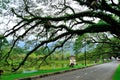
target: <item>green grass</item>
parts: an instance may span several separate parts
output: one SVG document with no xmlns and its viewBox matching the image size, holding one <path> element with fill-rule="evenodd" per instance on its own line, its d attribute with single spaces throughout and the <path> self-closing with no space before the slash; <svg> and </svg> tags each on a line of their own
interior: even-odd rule
<svg viewBox="0 0 120 80">
<path fill-rule="evenodd" d="M 55 72 L 60 71 L 65 69 L 66 70 L 69 68 L 64 68 L 62 69 L 55 69 L 51 70 L 53 69 L 49 70 L 40 70 L 36 72 L 30 73 L 19 73 L 15 74 L 5 75 L 2 76 L 2 80 L 13 80 L 19 78 L 23 78 L 31 76 L 41 75 L 42 74 Z"/>
<path fill-rule="evenodd" d="M 14 80 L 19 78 L 23 78 L 27 77 L 40 75 L 44 74 L 57 72 L 60 71 L 69 70 L 74 68 L 67 67 L 65 68 L 54 69 L 46 70 L 40 70 L 36 72 L 30 73 L 16 73 L 15 75 L 15 73 L 8 75 L 6 74 L 2 76 L 0 80 Z M 75 68 L 80 68 L 84 66 L 82 65 L 78 65 L 78 66 L 73 67 Z"/>
<path fill-rule="evenodd" d="M 113 80 L 120 80 L 120 65 L 119 65 L 116 70 L 113 76 Z"/>
<path fill-rule="evenodd" d="M 15 80 L 15 79 L 28 77 L 40 75 L 51 73 L 62 71 L 73 69 L 73 68 L 68 67 L 68 65 L 65 67 L 59 66 L 61 65 L 55 66 L 55 70 L 54 68 L 47 65 L 43 65 L 45 66 L 42 66 L 42 68 L 36 72 L 28 73 L 21 73 L 23 72 L 19 73 L 21 72 L 17 73 L 9 73 L 11 74 L 8 73 L 4 74 L 0 79 L 1 80 Z M 54 63 L 52 62 L 50 63 L 56 64 L 60 63 L 59 64 L 61 63 L 62 65 L 64 63 L 69 64 L 69 61 L 64 62 L 66 61 L 54 61 Z M 79 64 L 83 62 L 79 62 L 78 61 L 79 65 L 73 67 L 76 68 L 80 68 L 84 67 L 84 64 Z M 89 64 L 86 65 L 88 66 L 95 65 L 93 63 L 89 63 Z M 26 68 L 29 70 L 36 70 L 34 68 L 32 69 Z M 61 67 L 61 68 L 60 69 L 60 67 Z M 25 69 L 24 68 L 24 70 L 25 70 Z"/>
</svg>

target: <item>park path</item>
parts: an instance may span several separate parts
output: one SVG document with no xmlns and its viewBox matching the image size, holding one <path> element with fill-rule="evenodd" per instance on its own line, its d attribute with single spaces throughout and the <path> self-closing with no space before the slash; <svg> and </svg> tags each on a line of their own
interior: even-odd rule
<svg viewBox="0 0 120 80">
<path fill-rule="evenodd" d="M 73 71 L 60 74 L 53 75 L 37 79 L 34 80 L 112 80 L 112 77 L 119 63 L 120 62 L 115 61 L 114 62 L 106 63 L 98 65 L 91 67 L 86 68 Z"/>
</svg>

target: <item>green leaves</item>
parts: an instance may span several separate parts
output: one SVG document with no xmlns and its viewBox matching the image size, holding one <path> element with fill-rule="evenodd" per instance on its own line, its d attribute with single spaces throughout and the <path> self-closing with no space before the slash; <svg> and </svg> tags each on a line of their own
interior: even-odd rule
<svg viewBox="0 0 120 80">
<path fill-rule="evenodd" d="M 2 38 L 2 39 L 0 39 L 0 47 L 2 47 L 2 46 L 7 46 L 9 44 L 6 38 L 1 35 L 0 35 L 0 38 Z M 2 37 L 3 37 L 3 38 Z"/>
<path fill-rule="evenodd" d="M 90 31 L 93 33 L 98 31 L 101 32 L 104 30 L 105 31 L 109 30 L 110 26 L 110 25 L 103 21 L 99 21 L 98 23 L 94 24 L 88 26 L 85 30 Z"/>
</svg>

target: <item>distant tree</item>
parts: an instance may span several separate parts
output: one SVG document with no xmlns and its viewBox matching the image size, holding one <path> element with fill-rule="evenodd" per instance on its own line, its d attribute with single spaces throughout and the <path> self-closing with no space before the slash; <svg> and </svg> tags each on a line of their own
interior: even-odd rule
<svg viewBox="0 0 120 80">
<path fill-rule="evenodd" d="M 76 51 L 78 55 L 79 53 L 83 52 L 83 49 L 85 49 L 85 46 L 82 46 L 86 43 L 90 43 L 86 45 L 88 46 L 86 47 L 90 47 L 87 49 L 90 49 L 88 53 L 87 51 L 87 58 L 90 59 L 95 59 L 93 60 L 100 59 L 105 59 L 105 58 L 107 59 L 113 57 L 111 56 L 115 57 L 115 58 L 120 56 L 120 49 L 119 51 L 120 46 L 120 42 L 119 38 L 114 36 L 115 35 L 110 35 L 107 33 L 99 33 L 95 34 L 88 34 L 85 36 L 79 36 L 76 40 L 74 46 L 75 53 Z M 78 56 L 79 58 L 80 60 L 80 56 Z"/>
<path fill-rule="evenodd" d="M 113 35 L 112 37 L 111 35 L 111 37 L 105 34 L 103 34 L 94 38 L 97 38 L 97 40 L 93 39 L 92 40 L 91 42 L 93 43 L 97 43 L 96 47 L 97 51 L 97 52 L 102 53 L 103 53 L 104 56 L 104 52 L 106 55 L 106 52 L 109 57 L 115 56 L 113 57 L 118 57 L 120 52 L 119 47 L 120 49 L 120 39 L 117 37 Z"/>
<path fill-rule="evenodd" d="M 0 40 L 0 62 L 3 57 L 4 55 L 5 57 L 5 52 L 9 51 L 6 49 L 9 49 L 9 43 L 5 37 L 1 39 Z M 1 38 L 3 36 L 1 35 L 0 35 Z"/>
</svg>

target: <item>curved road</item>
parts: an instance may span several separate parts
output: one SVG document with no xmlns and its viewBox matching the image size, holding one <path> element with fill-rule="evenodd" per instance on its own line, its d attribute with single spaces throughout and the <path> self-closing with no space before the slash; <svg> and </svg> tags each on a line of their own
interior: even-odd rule
<svg viewBox="0 0 120 80">
<path fill-rule="evenodd" d="M 114 62 L 106 63 L 99 65 L 98 65 L 91 67 L 86 68 L 73 71 L 60 74 L 53 75 L 45 77 L 38 79 L 36 80 L 112 80 L 112 76 L 114 73 L 119 63 L 120 62 L 115 61 Z"/>
</svg>

